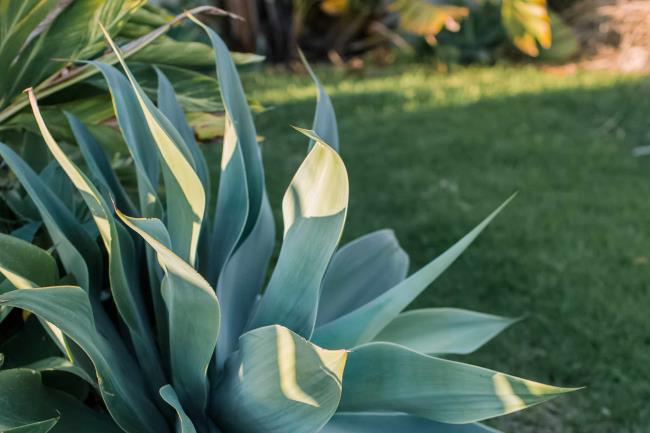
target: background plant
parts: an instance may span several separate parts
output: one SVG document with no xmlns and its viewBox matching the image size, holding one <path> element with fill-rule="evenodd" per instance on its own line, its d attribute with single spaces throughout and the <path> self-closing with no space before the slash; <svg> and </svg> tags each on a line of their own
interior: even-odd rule
<svg viewBox="0 0 650 433">
<path fill-rule="evenodd" d="M 13 236 L 1 235 L 0 271 L 6 278 L 0 298 L 5 328 L 23 317 L 8 309 L 21 308 L 38 316 L 45 334 L 33 319 L 2 345 L 7 365 L 0 373 L 1 391 L 12 398 L 1 398 L 0 421 L 8 431 L 94 431 L 165 432 L 175 424 L 177 431 L 277 432 L 360 431 L 370 428 L 459 431 L 457 426 L 522 409 L 568 391 L 429 355 L 470 353 L 513 321 L 467 311 L 432 309 L 400 314 L 402 310 L 460 255 L 505 205 L 495 211 L 457 243 L 413 275 L 406 277 L 408 259 L 389 230 L 372 233 L 335 251 L 347 213 L 348 177 L 338 152 L 339 140 L 332 104 L 314 76 L 320 93 L 312 131 L 300 130 L 310 138 L 310 150 L 290 184 L 283 201 L 284 236 L 279 258 L 264 292 L 258 297 L 275 238 L 255 129 L 236 70 L 224 43 L 205 26 L 215 50 L 216 65 L 226 117 L 222 162 L 214 218 L 209 214 L 209 172 L 168 80 L 160 72 L 156 107 L 120 58 L 126 77 L 107 63 L 93 62 L 105 77 L 114 100 L 116 115 L 134 162 L 139 189 L 136 200 L 126 195 L 94 136 L 75 115 L 67 115 L 88 174 L 62 149 L 49 131 L 32 91 L 28 92 L 37 123 L 50 151 L 87 207 L 93 223 L 87 224 L 9 146 L 0 145 L 0 153 L 24 186 L 42 216 L 54 248 L 49 252 Z M 82 404 L 85 382 L 102 398 L 110 418 Z M 54 346 L 24 344 L 31 339 L 44 342 L 43 335 L 51 336 Z M 46 350 L 61 350 L 67 358 L 42 356 Z M 161 200 L 157 189 L 161 172 L 166 200 Z M 478 423 L 460 429 L 491 431 Z M 374 411 L 403 412 L 411 415 L 377 415 Z M 105 260 L 95 240 L 98 236 L 106 252 Z M 120 54 L 106 32 L 115 54 Z M 442 327 L 452 322 L 463 326 Z M 34 347 L 39 353 L 24 353 Z"/>
<path fill-rule="evenodd" d="M 557 14 L 549 12 L 545 0 L 436 1 L 428 0 L 290 0 L 270 3 L 251 0 L 236 2 L 225 0 L 215 3 L 225 8 L 234 7 L 238 13 L 247 18 L 246 22 L 228 22 L 223 24 L 230 38 L 237 46 L 247 51 L 264 50 L 272 61 L 287 61 L 293 58 L 298 45 L 312 58 L 343 61 L 375 49 L 393 46 L 408 50 L 415 48 L 424 53 L 434 51 L 439 58 L 458 62 L 492 61 L 508 52 L 507 48 L 513 46 L 526 56 L 537 57 L 543 52 L 546 60 L 566 60 L 577 52 L 576 39 Z M 421 44 L 414 36 L 421 38 L 427 44 Z M 557 46 L 551 44 L 555 33 Z"/>
<path fill-rule="evenodd" d="M 3 0 L 0 4 L 0 88 L 0 139 L 19 151 L 32 168 L 40 172 L 46 169 L 51 159 L 47 152 L 38 151 L 42 146 L 37 127 L 30 112 L 24 89 L 32 86 L 41 98 L 43 115 L 56 138 L 72 142 L 73 136 L 64 112 L 72 113 L 83 121 L 109 153 L 110 162 L 120 167 L 130 162 L 123 157 L 129 154 L 117 126 L 111 104 L 110 94 L 103 79 L 98 78 L 98 70 L 86 62 L 94 59 L 114 65 L 117 60 L 111 53 L 106 53 L 99 23 L 104 23 L 108 33 L 123 45 L 125 57 L 130 58 L 133 72 L 149 96 L 155 99 L 157 83 L 155 67 L 164 73 L 175 87 L 179 102 L 188 115 L 189 124 L 199 139 L 207 140 L 223 134 L 223 108 L 214 88 L 219 86 L 211 73 L 215 56 L 209 45 L 198 41 L 182 27 L 183 16 L 174 16 L 164 9 L 147 4 L 146 0 L 111 0 L 107 1 L 83 0 Z M 3 164 L 0 168 L 3 178 L 0 189 L 7 201 L 0 200 L 0 216 L 6 229 L 16 229 L 23 223 L 38 223 L 40 219 L 27 198 L 16 195 L 16 181 L 7 176 L 7 167 Z M 235 58 L 239 64 L 260 60 L 256 55 L 235 54 Z M 194 13 L 225 13 L 210 7 L 196 7 Z M 42 175 L 49 180 L 56 170 L 49 169 Z"/>
</svg>

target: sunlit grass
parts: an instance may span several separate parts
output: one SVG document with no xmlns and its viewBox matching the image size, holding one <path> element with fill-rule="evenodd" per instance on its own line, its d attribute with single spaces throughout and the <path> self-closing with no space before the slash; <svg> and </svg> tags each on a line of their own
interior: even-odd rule
<svg viewBox="0 0 650 433">
<path fill-rule="evenodd" d="M 650 424 L 650 318 L 650 161 L 632 157 L 633 146 L 650 144 L 650 86 L 645 77 L 595 73 L 556 75 L 528 67 L 470 68 L 445 75 L 432 72 L 428 67 L 401 67 L 367 71 L 364 76 L 350 76 L 328 69 L 316 70 L 331 94 L 338 114 L 342 153 L 350 175 L 350 205 L 344 242 L 376 228 L 393 227 L 411 258 L 413 270 L 452 244 L 514 191 L 520 194 L 457 263 L 418 299 L 417 306 L 455 306 L 525 319 L 471 358 L 471 362 L 540 381 L 565 386 L 588 386 L 584 390 L 554 402 L 492 423 L 511 433 L 644 432 Z M 245 86 L 250 95 L 273 109 L 257 117 L 258 132 L 267 138 L 263 148 L 272 207 L 278 212 L 282 195 L 306 151 L 307 140 L 288 125 L 311 126 L 315 91 L 308 78 L 276 73 L 245 75 Z"/>
</svg>

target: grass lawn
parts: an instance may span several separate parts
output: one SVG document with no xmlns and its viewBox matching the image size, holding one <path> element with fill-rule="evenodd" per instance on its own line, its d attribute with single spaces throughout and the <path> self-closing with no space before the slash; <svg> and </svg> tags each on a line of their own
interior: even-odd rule
<svg viewBox="0 0 650 433">
<path fill-rule="evenodd" d="M 437 74 L 422 66 L 368 70 L 363 77 L 350 77 L 325 68 L 318 71 L 333 99 L 338 115 L 342 149 L 351 180 L 350 206 L 344 241 L 380 228 L 393 227 L 416 270 L 463 235 L 516 190 L 519 195 L 466 253 L 416 301 L 413 307 L 450 306 L 527 318 L 466 360 L 477 364 L 543 382 L 568 386 L 587 386 L 584 390 L 519 414 L 489 422 L 509 433 L 636 433 L 647 432 L 650 424 L 650 199 L 650 160 L 631 156 L 634 146 L 650 144 L 650 82 L 645 77 L 592 73 L 560 76 L 528 67 L 519 68 L 465 69 L 449 74 Z M 307 142 L 288 125 L 310 126 L 316 93 L 307 77 L 277 74 L 245 74 L 245 86 L 250 95 L 273 109 L 257 117 L 258 132 L 265 137 L 264 154 L 271 201 L 278 212 L 283 191 L 304 155 Z"/>
</svg>

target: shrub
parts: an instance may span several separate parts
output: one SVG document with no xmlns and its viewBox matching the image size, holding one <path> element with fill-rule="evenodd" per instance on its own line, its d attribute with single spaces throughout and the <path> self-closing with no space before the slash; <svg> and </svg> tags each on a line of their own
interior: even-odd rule
<svg viewBox="0 0 650 433">
<path fill-rule="evenodd" d="M 313 130 L 298 129 L 309 138 L 309 152 L 291 181 L 283 200 L 284 234 L 279 257 L 264 291 L 260 293 L 275 240 L 274 223 L 265 189 L 261 153 L 248 105 L 231 56 L 218 35 L 197 21 L 207 32 L 215 51 L 216 68 L 227 119 L 214 217 L 210 211 L 210 173 L 165 74 L 158 71 L 158 106 L 154 105 L 132 75 L 106 31 L 105 35 L 127 75 L 107 64 L 95 62 L 110 88 L 118 121 L 133 160 L 138 187 L 135 199 L 126 194 L 92 133 L 73 114 L 66 114 L 85 163 L 85 171 L 55 140 L 41 114 L 33 91 L 27 91 L 35 118 L 46 145 L 86 206 L 91 218 L 87 221 L 69 196 L 54 193 L 54 185 L 46 183 L 9 147 L 0 143 L 0 155 L 17 176 L 42 217 L 53 246 L 44 249 L 13 236 L 0 235 L 0 272 L 5 276 L 0 303 L 4 331 L 13 328 L 13 335 L 2 344 L 6 365 L 0 372 L 0 428 L 8 432 L 114 432 L 145 433 L 246 432 L 473 431 L 492 431 L 474 422 L 523 409 L 569 391 L 435 356 L 470 353 L 513 322 L 509 319 L 455 309 L 402 310 L 452 263 L 498 213 L 505 203 L 443 254 L 407 278 L 408 259 L 389 230 L 377 231 L 336 249 L 347 213 L 348 179 L 344 163 L 338 153 L 339 141 L 332 104 L 316 78 L 319 94 Z M 164 197 L 158 186 L 162 177 Z"/>
</svg>

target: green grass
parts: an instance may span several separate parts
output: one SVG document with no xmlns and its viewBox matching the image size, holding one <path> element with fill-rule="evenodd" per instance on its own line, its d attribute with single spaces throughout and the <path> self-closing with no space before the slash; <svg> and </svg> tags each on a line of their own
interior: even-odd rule
<svg viewBox="0 0 650 433">
<path fill-rule="evenodd" d="M 650 144 L 650 84 L 645 77 L 592 73 L 558 76 L 530 68 L 464 69 L 448 75 L 437 74 L 422 66 L 368 71 L 365 77 L 348 77 L 326 68 L 319 71 L 337 109 L 342 147 L 351 182 L 350 206 L 344 242 L 375 229 L 393 227 L 416 270 L 468 231 L 515 190 L 520 194 L 455 265 L 418 298 L 414 306 L 454 306 L 527 319 L 470 357 L 468 361 L 516 375 L 565 386 L 587 386 L 584 390 L 519 414 L 489 422 L 509 433 L 646 432 L 650 423 L 650 183 L 650 160 L 631 156 L 633 146 Z M 278 210 L 283 191 L 305 153 L 306 141 L 288 125 L 310 126 L 316 92 L 306 77 L 275 74 L 246 74 L 244 83 L 251 96 L 274 109 L 258 116 L 258 132 L 265 137 L 264 154 L 272 204 Z"/>
</svg>

